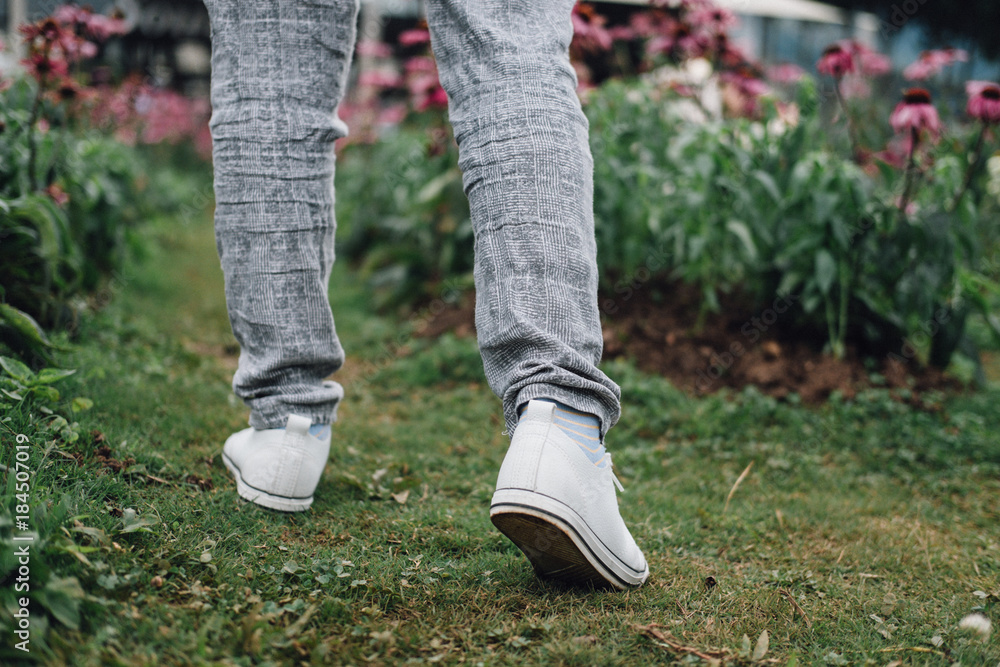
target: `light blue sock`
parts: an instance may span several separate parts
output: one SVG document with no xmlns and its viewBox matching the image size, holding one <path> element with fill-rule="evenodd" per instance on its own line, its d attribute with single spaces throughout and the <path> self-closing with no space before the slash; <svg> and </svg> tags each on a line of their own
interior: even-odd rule
<svg viewBox="0 0 1000 667">
<path fill-rule="evenodd" d="M 331 429 L 331 425 L 327 424 L 312 424 L 309 430 L 309 434 L 315 437 L 322 439 L 326 437 Z"/>
<path fill-rule="evenodd" d="M 313 436 L 321 439 L 325 438 L 328 432 L 331 428 L 331 425 L 327 424 L 312 424 L 309 429 L 309 434 Z M 286 427 L 281 427 L 281 430 L 285 430 Z"/>
<path fill-rule="evenodd" d="M 581 412 L 555 400 L 542 398 L 537 400 L 548 402 L 555 404 L 554 419 L 555 423 L 561 430 L 578 444 L 594 465 L 600 468 L 605 467 L 607 458 L 606 451 L 600 436 L 600 421 L 595 415 Z"/>
</svg>

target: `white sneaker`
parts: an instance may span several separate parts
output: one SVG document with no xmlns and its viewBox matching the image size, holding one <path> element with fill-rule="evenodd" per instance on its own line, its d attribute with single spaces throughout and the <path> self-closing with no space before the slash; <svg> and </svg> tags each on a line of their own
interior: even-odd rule
<svg viewBox="0 0 1000 667">
<path fill-rule="evenodd" d="M 528 405 L 515 430 L 510 447 L 502 465 L 490 511 L 492 523 L 525 554 L 539 575 L 576 583 L 613 586 L 620 589 L 641 585 L 648 576 L 648 565 L 620 515 L 615 488 L 621 488 L 613 473 L 610 461 L 602 468 L 591 462 L 580 446 L 554 423 L 555 404 L 534 399 Z"/>
<path fill-rule="evenodd" d="M 288 512 L 305 511 L 312 505 L 314 492 L 327 461 L 330 447 L 330 430 L 326 428 L 321 437 L 310 435 L 311 419 L 295 415 L 289 415 L 286 429 L 257 430 L 249 427 L 228 437 L 223 450 L 223 461 L 236 480 L 238 493 L 242 498 L 267 508 Z"/>
</svg>

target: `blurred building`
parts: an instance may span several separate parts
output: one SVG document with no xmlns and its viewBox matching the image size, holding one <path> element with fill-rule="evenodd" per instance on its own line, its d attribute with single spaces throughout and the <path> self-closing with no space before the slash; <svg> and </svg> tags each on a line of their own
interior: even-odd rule
<svg viewBox="0 0 1000 667">
<path fill-rule="evenodd" d="M 899 67 L 917 58 L 923 44 L 921 27 L 910 25 L 889 35 L 877 17 L 872 14 L 844 10 L 812 0 L 715 0 L 717 4 L 732 11 L 741 20 L 730 36 L 752 57 L 768 63 L 790 62 L 811 71 L 826 45 L 840 39 L 853 38 L 888 53 Z M 117 8 L 135 28 L 130 34 L 110 45 L 105 55 L 105 63 L 121 70 L 143 72 L 157 84 L 176 88 L 193 95 L 207 95 L 210 51 L 208 15 L 201 0 L 83 0 L 97 11 L 109 13 Z M 362 0 L 359 39 L 392 42 L 400 32 L 411 27 L 422 14 L 420 0 Z M 17 46 L 16 26 L 27 20 L 36 20 L 48 14 L 61 3 L 57 0 L 0 0 L 0 25 L 6 28 L 8 45 Z M 604 0 L 591 3 L 614 23 L 626 21 L 628 14 L 648 5 L 649 0 Z M 989 78 L 995 74 L 995 63 L 973 62 L 955 70 L 951 75 L 959 78 Z"/>
</svg>

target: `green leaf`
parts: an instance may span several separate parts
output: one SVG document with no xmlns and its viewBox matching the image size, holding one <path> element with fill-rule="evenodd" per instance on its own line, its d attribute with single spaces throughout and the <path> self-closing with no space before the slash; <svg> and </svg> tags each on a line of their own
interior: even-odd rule
<svg viewBox="0 0 1000 667">
<path fill-rule="evenodd" d="M 813 192 L 814 220 L 817 223 L 826 223 L 830 218 L 840 201 L 840 195 L 836 192 L 825 192 L 820 189 Z M 830 185 L 825 183 L 819 187 L 830 187 Z"/>
<path fill-rule="evenodd" d="M 4 356 L 0 356 L 0 366 L 10 375 L 18 380 L 27 381 L 33 378 L 34 374 L 28 366 L 18 360 Z"/>
<path fill-rule="evenodd" d="M 751 260 L 755 260 L 758 254 L 756 246 L 752 238 L 749 228 L 742 221 L 732 220 L 725 225 L 728 230 L 740 239 L 744 246 L 748 256 Z"/>
<path fill-rule="evenodd" d="M 71 408 L 74 413 L 89 410 L 93 407 L 94 403 L 91 399 L 84 397 L 75 397 L 72 401 Z"/>
<path fill-rule="evenodd" d="M 59 392 L 53 387 L 45 385 L 37 385 L 28 390 L 32 393 L 48 402 L 53 403 L 59 400 L 60 396 Z"/>
<path fill-rule="evenodd" d="M 101 545 L 107 545 L 110 541 L 104 530 L 97 528 L 85 526 L 78 526 L 69 529 L 73 532 L 80 533 L 86 535 L 95 542 Z"/>
<path fill-rule="evenodd" d="M 44 368 L 39 371 L 34 381 L 45 384 L 53 383 L 76 373 L 78 371 L 71 369 L 64 369 Z"/>
<path fill-rule="evenodd" d="M 80 623 L 80 603 L 84 599 L 85 594 L 76 577 L 61 578 L 53 576 L 48 581 L 45 586 L 36 597 L 40 604 L 48 610 L 53 617 L 65 626 L 78 631 Z"/>
<path fill-rule="evenodd" d="M 776 205 L 781 206 L 783 199 L 779 189 L 773 177 L 769 174 L 763 171 L 758 170 L 753 173 L 754 179 L 758 181 Z"/>
<path fill-rule="evenodd" d="M 836 276 L 837 272 L 836 261 L 827 249 L 820 249 L 817 253 L 815 259 L 815 276 L 818 287 L 823 295 L 828 295 Z"/>
<path fill-rule="evenodd" d="M 0 388 L 0 392 L 1 392 L 12 399 L 18 401 L 23 401 L 23 396 L 16 392 Z"/>
<path fill-rule="evenodd" d="M 135 511 L 127 508 L 122 517 L 123 528 L 118 532 L 122 533 L 143 532 L 152 532 L 149 527 L 158 525 L 159 521 L 154 518 L 146 516 L 138 516 Z"/>
<path fill-rule="evenodd" d="M 35 347 L 40 348 L 50 348 L 55 347 L 47 338 L 41 328 L 35 320 L 25 313 L 5 303 L 0 303 L 0 322 L 8 325 Z"/>
<path fill-rule="evenodd" d="M 451 183 L 461 177 L 461 172 L 456 169 L 452 169 L 434 178 L 425 185 L 417 194 L 415 199 L 417 204 L 425 204 L 440 196 L 441 192 Z"/>
</svg>

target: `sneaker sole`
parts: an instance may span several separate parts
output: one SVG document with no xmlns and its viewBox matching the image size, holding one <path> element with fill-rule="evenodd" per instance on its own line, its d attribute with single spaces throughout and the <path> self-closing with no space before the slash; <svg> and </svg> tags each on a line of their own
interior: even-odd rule
<svg viewBox="0 0 1000 667">
<path fill-rule="evenodd" d="M 648 578 L 648 564 L 641 572 L 627 565 L 612 553 L 574 510 L 553 498 L 527 490 L 517 489 L 505 489 L 495 493 L 490 512 L 492 523 L 524 553 L 539 576 L 581 585 L 622 589 L 641 585 Z"/>
<path fill-rule="evenodd" d="M 243 480 L 239 470 L 223 450 L 222 457 L 224 463 L 236 481 L 238 494 L 242 498 L 255 504 L 269 509 L 286 512 L 301 512 L 309 509 L 313 501 L 313 496 L 306 498 L 294 498 L 274 495 L 246 484 Z"/>
</svg>

